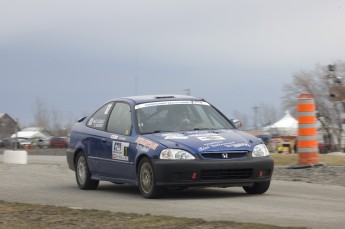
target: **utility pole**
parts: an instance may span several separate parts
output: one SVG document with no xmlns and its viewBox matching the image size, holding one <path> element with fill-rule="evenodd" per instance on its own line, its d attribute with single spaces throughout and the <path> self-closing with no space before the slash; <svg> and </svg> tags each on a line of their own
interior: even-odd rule
<svg viewBox="0 0 345 229">
<path fill-rule="evenodd" d="M 342 81 L 342 77 L 337 76 L 336 73 L 336 65 L 328 65 L 328 73 L 326 76 L 327 78 L 332 80 L 333 81 L 333 85 L 330 88 L 330 97 L 332 101 L 338 101 L 342 103 L 344 110 L 345 113 L 345 86 Z"/>
<path fill-rule="evenodd" d="M 135 95 L 138 95 L 138 76 L 135 76 Z"/>
<path fill-rule="evenodd" d="M 254 106 L 253 108 L 254 114 L 254 126 L 255 130 L 258 130 L 258 109 L 259 107 L 258 106 Z"/>
<path fill-rule="evenodd" d="M 331 86 L 330 87 L 330 92 L 329 97 L 330 95 L 330 100 L 334 102 L 339 102 L 342 106 L 343 109 L 341 113 L 338 114 L 338 117 L 341 121 L 339 125 L 340 133 L 339 132 L 340 137 L 338 137 L 338 143 L 340 148 L 341 148 L 342 142 L 342 134 L 344 131 L 344 125 L 345 121 L 344 117 L 345 113 L 345 86 L 342 81 L 342 77 L 336 75 L 336 65 L 328 65 L 328 74 L 326 75 L 326 79 L 330 79 L 333 81 Z"/>
<path fill-rule="evenodd" d="M 14 128 L 15 134 L 14 149 L 15 150 L 19 149 L 18 148 L 18 133 L 19 129 L 18 127 L 19 123 L 19 119 L 18 118 L 16 119 L 15 130 Z"/>
</svg>

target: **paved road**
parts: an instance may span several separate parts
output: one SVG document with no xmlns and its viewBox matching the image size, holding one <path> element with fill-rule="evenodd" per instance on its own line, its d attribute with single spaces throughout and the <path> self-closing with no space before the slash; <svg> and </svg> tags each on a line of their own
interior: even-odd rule
<svg viewBox="0 0 345 229">
<path fill-rule="evenodd" d="M 145 214 L 166 215 L 200 218 L 208 220 L 228 220 L 242 222 L 254 222 L 287 226 L 306 226 L 312 228 L 344 228 L 345 202 L 345 187 L 335 186 L 328 186 L 298 182 L 273 181 L 270 189 L 265 195 L 255 196 L 249 196 L 240 188 L 212 189 L 195 189 L 184 191 L 171 191 L 163 199 L 149 200 L 142 198 L 136 187 L 125 185 L 116 185 L 105 182 L 101 182 L 99 189 L 92 191 L 82 191 L 77 188 L 74 178 L 74 173 L 67 168 L 65 157 L 57 156 L 29 156 L 29 165 L 23 165 L 5 164 L 0 161 L 0 199 L 11 202 L 34 203 L 49 205 L 66 206 L 74 208 L 88 208 Z"/>
</svg>

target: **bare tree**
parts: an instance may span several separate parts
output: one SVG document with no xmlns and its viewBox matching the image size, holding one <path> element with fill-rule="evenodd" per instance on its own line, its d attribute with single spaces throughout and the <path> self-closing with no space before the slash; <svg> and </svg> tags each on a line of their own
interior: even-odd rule
<svg viewBox="0 0 345 229">
<path fill-rule="evenodd" d="M 337 140 L 337 148 L 340 149 L 342 141 L 342 134 L 344 130 L 342 128 L 342 113 L 344 113 L 344 109 L 339 102 L 331 100 L 330 94 L 331 82 L 324 76 L 327 72 L 327 67 L 323 66 L 317 65 L 314 70 L 310 71 L 302 71 L 293 75 L 293 79 L 291 83 L 284 85 L 285 94 L 283 98 L 283 102 L 286 108 L 295 112 L 298 101 L 298 96 L 302 93 L 310 93 L 314 97 L 316 106 L 317 114 L 317 118 L 321 125 L 322 130 L 327 134 L 324 135 L 329 136 L 333 133 L 333 134 Z M 345 74 L 345 62 L 339 62 L 335 64 L 340 67 L 337 74 L 341 75 Z M 328 140 L 332 141 L 332 138 L 328 139 Z"/>
<path fill-rule="evenodd" d="M 262 129 L 262 127 L 266 126 L 276 121 L 277 121 L 279 115 L 280 115 L 276 107 L 271 104 L 261 103 L 260 104 L 253 106 L 253 112 L 249 119 L 247 115 L 236 110 L 232 111 L 233 117 L 241 121 L 243 131 L 244 130 L 254 129 L 258 130 Z"/>
<path fill-rule="evenodd" d="M 52 126 L 50 128 L 51 132 L 52 130 L 53 135 L 58 136 L 62 135 L 63 129 L 63 120 L 61 116 L 61 114 L 58 110 L 52 109 L 51 111 L 52 117 L 51 122 L 52 120 Z"/>
<path fill-rule="evenodd" d="M 51 129 L 55 136 L 68 136 L 73 126 L 76 122 L 79 119 L 77 118 L 76 118 L 71 114 L 64 115 L 60 112 L 57 110 L 52 110 L 52 117 L 53 125 L 51 128 Z"/>
<path fill-rule="evenodd" d="M 50 113 L 49 113 L 47 104 L 41 99 L 37 97 L 35 100 L 34 115 L 34 122 L 33 124 L 39 127 L 43 127 L 48 128 L 50 125 Z"/>
<path fill-rule="evenodd" d="M 233 114 L 233 118 L 238 119 L 241 123 L 242 127 L 240 128 L 244 129 L 244 130 L 249 128 L 249 124 L 247 115 L 236 110 L 235 110 L 231 113 Z"/>
<path fill-rule="evenodd" d="M 276 107 L 271 104 L 263 103 L 261 103 L 257 106 L 259 107 L 258 116 L 258 120 L 260 127 L 268 126 L 269 125 L 277 121 L 280 114 L 279 113 Z"/>
<path fill-rule="evenodd" d="M 34 122 L 31 124 L 38 127 L 46 128 L 49 132 L 55 136 L 67 136 L 75 122 L 76 122 L 77 118 L 73 117 L 71 114 L 67 115 L 66 114 L 67 118 L 64 118 L 64 115 L 58 110 L 53 108 L 49 109 L 48 105 L 40 98 L 36 98 L 35 100 L 34 115 Z"/>
</svg>

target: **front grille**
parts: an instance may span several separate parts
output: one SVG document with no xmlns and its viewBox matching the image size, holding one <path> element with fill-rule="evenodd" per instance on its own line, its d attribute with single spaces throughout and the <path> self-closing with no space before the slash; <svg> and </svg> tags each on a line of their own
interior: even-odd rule
<svg viewBox="0 0 345 229">
<path fill-rule="evenodd" d="M 225 152 L 215 152 L 217 153 L 210 152 L 206 152 L 201 154 L 204 159 L 238 159 L 247 158 L 248 151 L 227 151 Z M 226 156 L 223 155 L 227 154 L 226 155 Z"/>
<path fill-rule="evenodd" d="M 200 180 L 228 180 L 243 179 L 247 179 L 251 177 L 253 172 L 252 169 L 217 169 L 213 170 L 201 170 Z"/>
</svg>

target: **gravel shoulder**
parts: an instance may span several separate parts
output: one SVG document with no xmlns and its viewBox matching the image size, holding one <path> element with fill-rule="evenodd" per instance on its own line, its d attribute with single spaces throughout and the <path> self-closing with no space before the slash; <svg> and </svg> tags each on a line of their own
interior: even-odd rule
<svg viewBox="0 0 345 229">
<path fill-rule="evenodd" d="M 336 167 L 324 166 L 315 167 L 300 169 L 292 169 L 288 167 L 275 167 L 273 174 L 273 180 L 296 181 L 304 182 L 308 183 L 327 184 L 342 186 L 345 186 L 345 167 L 341 166 Z"/>
</svg>

